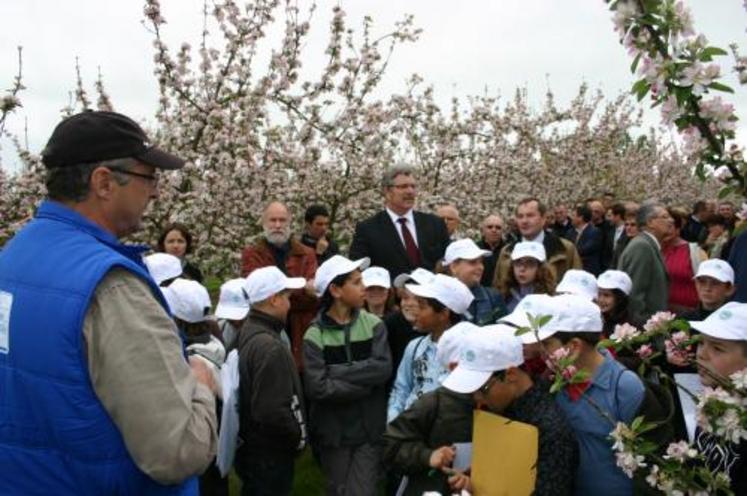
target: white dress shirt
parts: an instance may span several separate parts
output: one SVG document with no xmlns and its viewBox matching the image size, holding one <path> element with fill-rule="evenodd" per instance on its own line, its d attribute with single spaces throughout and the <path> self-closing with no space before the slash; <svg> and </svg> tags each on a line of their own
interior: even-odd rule
<svg viewBox="0 0 747 496">
<path fill-rule="evenodd" d="M 413 210 L 411 208 L 405 215 L 399 215 L 394 212 L 388 208 L 386 208 L 386 211 L 390 217 L 394 225 L 402 243 L 405 247 L 405 241 L 401 230 L 402 226 L 397 220 L 403 217 L 408 220 L 406 224 L 405 224 L 410 232 L 415 243 L 418 247 L 418 240 L 414 220 Z"/>
</svg>

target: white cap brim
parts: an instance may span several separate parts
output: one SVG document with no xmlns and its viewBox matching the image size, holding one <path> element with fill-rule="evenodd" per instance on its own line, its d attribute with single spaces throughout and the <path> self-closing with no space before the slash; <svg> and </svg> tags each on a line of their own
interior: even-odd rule
<svg viewBox="0 0 747 496">
<path fill-rule="evenodd" d="M 731 341 L 744 341 L 745 337 L 743 334 L 715 324 L 711 321 L 703 320 L 705 321 L 689 321 L 691 328 L 696 330 L 703 334 L 719 339 Z"/>
<path fill-rule="evenodd" d="M 214 315 L 217 318 L 232 320 L 241 320 L 245 318 L 248 313 L 250 309 L 247 307 L 238 307 L 234 306 L 226 305 L 219 303 L 216 308 Z"/>
<path fill-rule="evenodd" d="M 285 289 L 298 289 L 303 288 L 306 284 L 306 280 L 301 277 L 293 277 L 291 278 L 286 278 L 285 285 Z"/>
<path fill-rule="evenodd" d="M 436 295 L 432 288 L 427 285 L 410 284 L 406 284 L 405 288 L 416 296 L 427 298 L 436 298 Z"/>
<path fill-rule="evenodd" d="M 541 328 L 536 334 L 533 331 L 527 332 L 518 336 L 522 343 L 527 345 L 537 343 L 546 339 L 556 334 L 558 332 L 553 329 L 549 329 Z"/>
<path fill-rule="evenodd" d="M 476 371 L 467 369 L 458 364 L 457 366 L 442 383 L 445 388 L 458 393 L 472 393 L 476 391 L 485 384 L 494 371 Z"/>
<path fill-rule="evenodd" d="M 721 271 L 712 271 L 707 269 L 698 272 L 692 279 L 694 280 L 700 277 L 710 277 L 719 281 L 723 283 L 729 283 L 733 285 L 734 281 Z"/>
</svg>

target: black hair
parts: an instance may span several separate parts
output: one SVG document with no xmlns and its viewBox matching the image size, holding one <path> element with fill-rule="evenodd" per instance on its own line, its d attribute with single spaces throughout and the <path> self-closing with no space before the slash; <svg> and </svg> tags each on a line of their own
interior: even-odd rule
<svg viewBox="0 0 747 496">
<path fill-rule="evenodd" d="M 61 167 L 48 168 L 46 172 L 45 184 L 48 197 L 57 201 L 83 202 L 90 192 L 90 181 L 93 171 L 100 167 L 107 167 L 115 171 L 116 169 L 127 170 L 136 162 L 132 159 L 124 158 L 91 163 L 85 163 Z M 121 186 L 127 184 L 130 179 L 114 173 L 114 180 Z"/>
<path fill-rule="evenodd" d="M 726 220 L 722 215 L 718 214 L 713 214 L 708 217 L 704 223 L 708 226 L 719 225 L 724 227 L 728 226 Z"/>
<path fill-rule="evenodd" d="M 334 302 L 334 298 L 330 291 L 330 287 L 333 285 L 340 287 L 344 285 L 352 275 L 356 271 L 353 271 L 343 274 L 337 276 L 330 282 L 321 298 L 320 303 L 322 309 L 326 310 L 330 308 Z"/>
<path fill-rule="evenodd" d="M 191 253 L 193 245 L 193 238 L 187 227 L 183 224 L 179 223 L 171 223 L 165 227 L 157 241 L 157 250 L 160 252 L 165 252 L 165 240 L 168 234 L 172 231 L 178 231 L 184 238 L 186 242 L 186 247 L 185 254 Z"/>
<path fill-rule="evenodd" d="M 309 224 L 313 222 L 315 218 L 319 216 L 328 217 L 330 216 L 329 212 L 325 206 L 317 204 L 308 207 L 305 212 L 304 217 L 305 223 Z"/>
<path fill-rule="evenodd" d="M 613 308 L 609 314 L 604 314 L 604 328 L 603 333 L 607 336 L 611 335 L 616 325 L 629 322 L 629 314 L 628 310 L 630 300 L 628 295 L 618 288 L 615 288 L 610 290 L 614 298 L 614 303 Z"/>
<path fill-rule="evenodd" d="M 601 332 L 575 332 L 571 333 L 567 332 L 557 332 L 552 336 L 559 340 L 563 345 L 567 344 L 571 339 L 577 338 L 583 341 L 594 348 L 599 342 L 601 338 Z"/>
<path fill-rule="evenodd" d="M 442 312 L 445 308 L 449 313 L 449 321 L 450 325 L 454 325 L 462 321 L 463 319 L 462 315 L 458 314 L 447 307 L 439 301 L 433 298 L 423 298 L 427 305 L 431 307 L 435 312 Z"/>
<path fill-rule="evenodd" d="M 576 215 L 580 216 L 584 222 L 590 222 L 592 217 L 592 213 L 590 207 L 586 204 L 578 204 L 575 208 Z"/>
<path fill-rule="evenodd" d="M 624 204 L 622 203 L 615 203 L 611 208 L 612 213 L 617 216 L 624 218 L 626 213 L 626 208 Z"/>
<path fill-rule="evenodd" d="M 697 214 L 702 211 L 707 209 L 707 205 L 706 201 L 702 200 L 699 200 L 694 203 L 692 210 L 692 214 Z"/>
</svg>

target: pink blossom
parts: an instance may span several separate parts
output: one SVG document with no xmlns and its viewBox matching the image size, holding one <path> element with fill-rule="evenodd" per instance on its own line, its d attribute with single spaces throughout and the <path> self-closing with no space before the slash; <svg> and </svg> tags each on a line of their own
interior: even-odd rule
<svg viewBox="0 0 747 496">
<path fill-rule="evenodd" d="M 676 318 L 676 315 L 670 312 L 664 311 L 655 313 L 645 324 L 643 329 L 650 332 L 658 329 L 667 324 Z"/>
<path fill-rule="evenodd" d="M 577 367 L 573 365 L 568 366 L 562 370 L 562 376 L 565 380 L 570 381 L 575 376 L 578 371 Z"/>
<path fill-rule="evenodd" d="M 697 456 L 697 451 L 685 441 L 678 442 L 672 443 L 667 447 L 665 459 L 672 459 L 680 462 L 684 462 Z"/>
<path fill-rule="evenodd" d="M 653 355 L 654 352 L 652 346 L 648 344 L 645 344 L 636 350 L 636 352 L 640 358 L 644 359 L 648 358 Z"/>
<path fill-rule="evenodd" d="M 614 331 L 610 338 L 615 339 L 613 340 L 620 342 L 629 340 L 640 335 L 640 331 L 635 327 L 627 323 L 615 325 Z"/>
</svg>

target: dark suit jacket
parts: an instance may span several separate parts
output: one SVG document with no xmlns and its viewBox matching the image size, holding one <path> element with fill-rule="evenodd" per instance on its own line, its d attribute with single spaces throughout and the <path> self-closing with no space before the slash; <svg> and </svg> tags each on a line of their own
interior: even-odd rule
<svg viewBox="0 0 747 496">
<path fill-rule="evenodd" d="M 625 232 L 623 232 L 618 240 L 617 244 L 614 245 L 613 255 L 611 263 L 609 269 L 617 269 L 619 264 L 620 256 L 621 258 L 622 253 L 630 240 Z"/>
<path fill-rule="evenodd" d="M 583 229 L 576 241 L 576 248 L 582 260 L 583 269 L 588 272 L 592 273 L 596 276 L 600 274 L 602 266 L 603 241 L 603 236 L 601 231 L 590 223 Z"/>
<path fill-rule="evenodd" d="M 613 257 L 615 226 L 609 220 L 605 219 L 600 223 L 594 226 L 600 231 L 602 242 L 602 246 L 600 256 L 600 273 L 612 267 L 611 262 Z"/>
<path fill-rule="evenodd" d="M 352 260 L 364 257 L 370 257 L 372 265 L 384 267 L 390 272 L 390 276 L 394 278 L 401 273 L 410 272 L 416 268 L 410 263 L 403 243 L 399 235 L 399 229 L 393 223 L 387 212 L 384 210 L 357 224 L 349 252 L 349 256 Z M 443 258 L 445 250 L 449 242 L 449 236 L 444 221 L 435 215 L 414 211 L 413 215 L 417 237 L 417 242 L 421 257 L 420 267 L 433 271 L 437 261 Z"/>
</svg>

